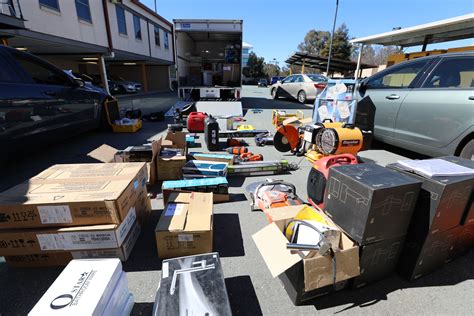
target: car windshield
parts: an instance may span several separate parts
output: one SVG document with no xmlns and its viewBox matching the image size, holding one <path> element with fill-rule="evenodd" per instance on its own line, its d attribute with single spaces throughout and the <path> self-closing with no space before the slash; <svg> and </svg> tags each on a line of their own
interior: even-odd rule
<svg viewBox="0 0 474 316">
<path fill-rule="evenodd" d="M 320 75 L 312 74 L 308 74 L 310 75 L 306 75 L 314 82 L 327 82 L 328 79 L 325 77 Z"/>
</svg>

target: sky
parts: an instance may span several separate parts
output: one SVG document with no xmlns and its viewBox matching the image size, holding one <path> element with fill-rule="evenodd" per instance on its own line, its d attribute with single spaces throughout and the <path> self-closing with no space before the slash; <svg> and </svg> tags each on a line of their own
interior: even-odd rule
<svg viewBox="0 0 474 316">
<path fill-rule="evenodd" d="M 306 33 L 311 29 L 331 31 L 337 0 L 161 0 L 156 0 L 158 14 L 169 20 L 190 18 L 199 19 L 242 19 L 244 24 L 244 41 L 254 46 L 253 51 L 259 56 L 263 56 L 267 62 L 276 58 L 281 65 L 296 50 L 299 43 L 303 41 Z M 349 29 L 350 38 L 362 37 L 391 31 L 393 27 L 407 27 L 468 14 L 474 12 L 474 0 L 339 0 L 339 6 L 336 27 L 344 22 Z M 474 45 L 474 39 L 429 45 L 427 49 L 434 49 Z M 154 10 L 154 0 L 140 0 Z M 422 47 L 412 47 L 405 52 L 419 51 Z"/>
</svg>

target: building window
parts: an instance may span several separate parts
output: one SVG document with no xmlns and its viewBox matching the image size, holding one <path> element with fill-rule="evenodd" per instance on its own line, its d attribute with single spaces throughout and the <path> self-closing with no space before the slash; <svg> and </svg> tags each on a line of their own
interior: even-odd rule
<svg viewBox="0 0 474 316">
<path fill-rule="evenodd" d="M 141 22 L 139 17 L 135 15 L 133 15 L 133 19 L 135 35 L 135 38 L 140 40 L 142 39 L 141 30 Z"/>
<path fill-rule="evenodd" d="M 119 34 L 127 35 L 127 29 L 125 16 L 125 12 L 123 8 L 117 5 L 116 6 L 116 12 L 118 27 Z"/>
<path fill-rule="evenodd" d="M 56 10 L 56 11 L 60 12 L 60 9 L 58 0 L 39 0 L 39 4 L 42 6 L 44 6 L 50 9 Z"/>
<path fill-rule="evenodd" d="M 160 28 L 157 26 L 155 26 L 154 29 L 155 45 L 157 46 L 161 46 L 160 41 Z"/>
<path fill-rule="evenodd" d="M 169 49 L 169 34 L 170 33 L 166 32 L 164 34 L 164 47 L 165 49 Z"/>
<path fill-rule="evenodd" d="M 243 54 L 248 54 L 249 53 L 249 49 L 248 48 L 244 48 L 243 50 Z"/>
<path fill-rule="evenodd" d="M 92 23 L 92 21 L 90 9 L 89 4 L 89 0 L 75 0 L 75 3 L 77 15 L 80 20 L 82 20 Z"/>
</svg>

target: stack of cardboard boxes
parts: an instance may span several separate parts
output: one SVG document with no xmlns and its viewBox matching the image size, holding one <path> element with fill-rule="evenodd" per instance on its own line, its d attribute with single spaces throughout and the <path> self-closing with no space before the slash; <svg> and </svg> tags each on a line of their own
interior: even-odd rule
<svg viewBox="0 0 474 316">
<path fill-rule="evenodd" d="M 116 257 L 126 261 L 140 233 L 139 221 L 145 217 L 151 209 L 146 187 L 147 171 L 145 163 L 110 163 L 108 164 L 75 164 L 55 165 L 26 181 L 0 194 L 0 256 L 5 256 L 6 261 L 15 266 L 31 266 L 67 264 L 72 258 L 93 258 Z"/>
<path fill-rule="evenodd" d="M 474 229 L 474 213 L 472 203 L 472 194 L 474 186 L 474 179 L 473 175 L 427 177 L 413 173 L 413 172 L 399 163 L 387 166 L 423 183 L 409 229 L 399 266 L 400 273 L 409 280 L 414 280 L 437 269 L 448 261 L 468 250 L 473 245 Z M 474 161 L 451 156 L 440 158 L 453 163 L 474 169 Z"/>
<path fill-rule="evenodd" d="M 371 163 L 335 167 L 330 169 L 326 196 L 324 201 L 326 213 L 360 246 L 360 275 L 354 279 L 353 286 L 359 287 L 371 282 L 384 278 L 395 271 L 421 185 L 420 181 L 381 166 Z"/>
</svg>

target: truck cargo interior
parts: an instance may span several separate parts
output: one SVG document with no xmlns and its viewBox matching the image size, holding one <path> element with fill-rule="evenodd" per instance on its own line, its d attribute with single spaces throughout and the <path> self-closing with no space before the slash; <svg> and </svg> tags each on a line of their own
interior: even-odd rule
<svg viewBox="0 0 474 316">
<path fill-rule="evenodd" d="M 180 47 L 177 54 L 178 78 L 180 87 L 192 87 L 201 86 L 212 87 L 216 86 L 239 87 L 241 84 L 241 61 L 242 37 L 241 33 L 211 32 L 176 32 L 177 47 Z"/>
</svg>

